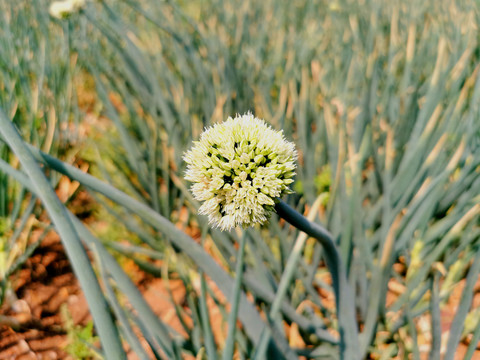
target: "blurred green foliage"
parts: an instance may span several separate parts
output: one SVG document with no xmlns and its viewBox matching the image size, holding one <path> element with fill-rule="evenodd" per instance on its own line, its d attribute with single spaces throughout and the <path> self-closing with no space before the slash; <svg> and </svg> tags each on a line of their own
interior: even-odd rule
<svg viewBox="0 0 480 360">
<path fill-rule="evenodd" d="M 95 344 L 99 341 L 98 337 L 94 335 L 94 325 L 91 320 L 84 326 L 80 326 L 75 324 L 71 315 L 66 305 L 61 307 L 61 311 L 67 333 L 68 343 L 65 348 L 66 352 L 75 359 L 103 359 L 94 349 Z"/>
<path fill-rule="evenodd" d="M 74 91 L 73 80 L 76 66 L 76 62 L 71 52 L 68 36 L 68 28 L 58 29 L 50 23 L 47 2 L 42 1 L 26 2 L 3 1 L 0 6 L 0 106 L 9 116 L 27 141 L 54 155 L 60 155 L 64 153 L 68 145 L 78 141 L 78 134 L 68 125 L 78 120 L 79 113 Z M 0 280 L 3 290 L 0 290 L 0 304 L 3 299 L 5 289 L 8 285 L 8 277 L 26 261 L 46 232 L 48 224 L 34 223 L 41 213 L 40 207 L 36 205 L 36 199 L 24 188 L 7 176 L 4 172 L 0 172 L 0 220 L 3 226 L 0 234 L 2 262 Z M 16 168 L 21 167 L 4 142 L 0 142 L 0 161 L 9 163 Z M 35 229 L 45 233 L 32 237 L 30 236 Z M 52 183 L 58 181 L 58 177 L 52 176 Z"/>
</svg>

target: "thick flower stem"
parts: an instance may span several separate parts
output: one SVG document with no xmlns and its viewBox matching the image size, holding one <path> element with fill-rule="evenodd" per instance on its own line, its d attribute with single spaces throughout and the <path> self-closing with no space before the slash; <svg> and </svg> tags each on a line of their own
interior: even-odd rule
<svg viewBox="0 0 480 360">
<path fill-rule="evenodd" d="M 355 314 L 354 295 L 346 276 L 346 270 L 335 244 L 330 233 L 318 224 L 311 222 L 291 207 L 281 200 L 275 205 L 275 209 L 278 215 L 296 228 L 319 241 L 323 248 L 325 253 L 325 260 L 332 277 L 332 281 L 335 293 L 337 314 L 339 326 L 340 340 L 340 358 L 344 360 L 354 360 L 359 358 L 358 349 L 358 332 Z"/>
<path fill-rule="evenodd" d="M 226 344 L 224 349 L 223 356 L 223 360 L 233 359 L 234 351 L 236 326 L 238 313 L 238 309 L 240 297 L 244 263 L 245 245 L 247 241 L 247 232 L 245 231 L 240 238 L 237 262 L 236 267 L 236 277 L 234 285 L 234 289 L 232 293 L 232 298 L 230 302 L 231 306 L 231 310 L 228 319 L 228 327 Z"/>
</svg>

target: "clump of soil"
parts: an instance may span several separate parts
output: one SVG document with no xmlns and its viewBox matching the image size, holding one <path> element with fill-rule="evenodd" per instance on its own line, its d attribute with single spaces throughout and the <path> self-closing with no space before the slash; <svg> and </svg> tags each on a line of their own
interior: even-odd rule
<svg viewBox="0 0 480 360">
<path fill-rule="evenodd" d="M 59 238 L 52 232 L 42 242 L 33 255 L 27 261 L 21 270 L 17 271 L 10 279 L 14 296 L 8 296 L 0 310 L 0 359 L 24 360 L 31 359 L 69 359 L 68 354 L 63 350 L 67 343 L 66 332 L 60 310 L 61 305 L 66 303 L 70 316 L 75 324 L 85 325 L 90 319 L 88 307 L 77 280 L 73 273 Z"/>
</svg>

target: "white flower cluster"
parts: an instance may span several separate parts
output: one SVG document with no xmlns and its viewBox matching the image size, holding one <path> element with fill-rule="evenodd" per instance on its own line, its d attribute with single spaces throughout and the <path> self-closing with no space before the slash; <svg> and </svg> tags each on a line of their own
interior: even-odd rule
<svg viewBox="0 0 480 360">
<path fill-rule="evenodd" d="M 246 227 L 259 223 L 263 225 L 272 212 L 275 203 L 274 199 L 292 191 L 287 186 L 292 183 L 297 155 L 294 144 L 286 140 L 282 131 L 275 131 L 263 121 L 250 114 L 229 118 L 225 122 L 213 125 L 202 133 L 200 141 L 194 142 L 193 148 L 185 154 L 184 160 L 188 164 L 185 179 L 194 183 L 190 189 L 197 200 L 204 201 L 199 210 L 200 215 L 208 215 L 210 224 L 226 230 L 239 225 Z"/>
<path fill-rule="evenodd" d="M 56 1 L 52 3 L 49 8 L 49 12 L 52 17 L 59 19 L 63 19 L 80 10 L 85 7 L 85 0 L 65 0 L 63 1 Z"/>
</svg>

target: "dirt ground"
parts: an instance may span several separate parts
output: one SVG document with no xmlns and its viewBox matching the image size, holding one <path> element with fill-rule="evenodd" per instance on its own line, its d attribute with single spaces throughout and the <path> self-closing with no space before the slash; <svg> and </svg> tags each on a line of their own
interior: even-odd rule
<svg viewBox="0 0 480 360">
<path fill-rule="evenodd" d="M 0 309 L 0 360 L 36 360 L 73 359 L 65 350 L 68 340 L 65 326 L 66 320 L 62 306 L 66 306 L 68 315 L 74 324 L 85 326 L 91 319 L 86 301 L 78 282 L 73 273 L 59 238 L 52 232 L 42 243 L 28 260 L 21 270 L 14 274 L 10 280 L 15 294 L 13 298 L 8 299 Z M 129 265 L 129 271 L 136 271 L 135 278 L 145 298 L 155 312 L 174 328 L 181 333 L 182 329 L 175 315 L 175 310 L 168 300 L 168 294 L 161 280 L 146 275 L 133 265 Z M 170 287 L 176 303 L 182 303 L 185 296 L 185 291 L 180 280 L 171 280 Z M 128 359 L 137 359 L 134 355 L 129 353 Z"/>
<path fill-rule="evenodd" d="M 0 360 L 35 360 L 74 359 L 64 350 L 68 342 L 65 327 L 65 320 L 61 310 L 62 305 L 67 307 L 67 312 L 75 324 L 86 325 L 91 320 L 85 299 L 70 266 L 58 237 L 52 232 L 42 243 L 20 271 L 14 274 L 11 280 L 16 298 L 11 299 L 0 310 Z M 137 269 L 129 268 L 129 272 L 137 270 L 135 278 L 139 287 L 154 311 L 173 327 L 182 332 L 181 326 L 176 318 L 174 309 L 169 302 L 167 293 L 161 279 L 145 276 Z M 453 294 L 450 304 L 442 310 L 442 333 L 447 336 L 457 305 L 460 300 L 463 283 L 459 283 Z M 185 291 L 179 279 L 169 282 L 177 304 L 184 302 Z M 220 319 L 217 309 L 212 307 L 213 321 L 218 321 L 215 327 L 219 332 L 215 336 L 222 338 Z M 457 360 L 462 360 L 468 344 L 468 339 L 458 347 Z M 429 333 L 429 319 L 427 315 L 419 320 L 418 328 L 426 327 L 425 335 Z M 480 306 L 480 280 L 475 289 L 474 306 Z M 429 339 L 424 337 L 420 330 L 419 335 L 420 349 L 428 347 Z M 392 284 L 389 296 L 394 296 L 400 289 Z M 480 359 L 480 351 L 477 351 L 473 359 Z M 427 359 L 428 350 L 422 354 L 422 358 Z M 134 354 L 129 354 L 129 359 L 135 359 Z"/>
<path fill-rule="evenodd" d="M 0 310 L 0 314 L 7 316 L 13 321 L 17 322 L 13 328 L 4 324 L 0 325 L 0 359 L 16 359 L 20 360 L 41 359 L 68 359 L 67 353 L 63 350 L 67 340 L 64 324 L 60 311 L 61 304 L 66 304 L 73 320 L 77 324 L 85 324 L 89 319 L 89 313 L 87 305 L 58 237 L 53 235 L 46 238 L 21 270 L 14 274 L 11 280 L 17 299 L 6 301 L 4 305 Z"/>
</svg>

